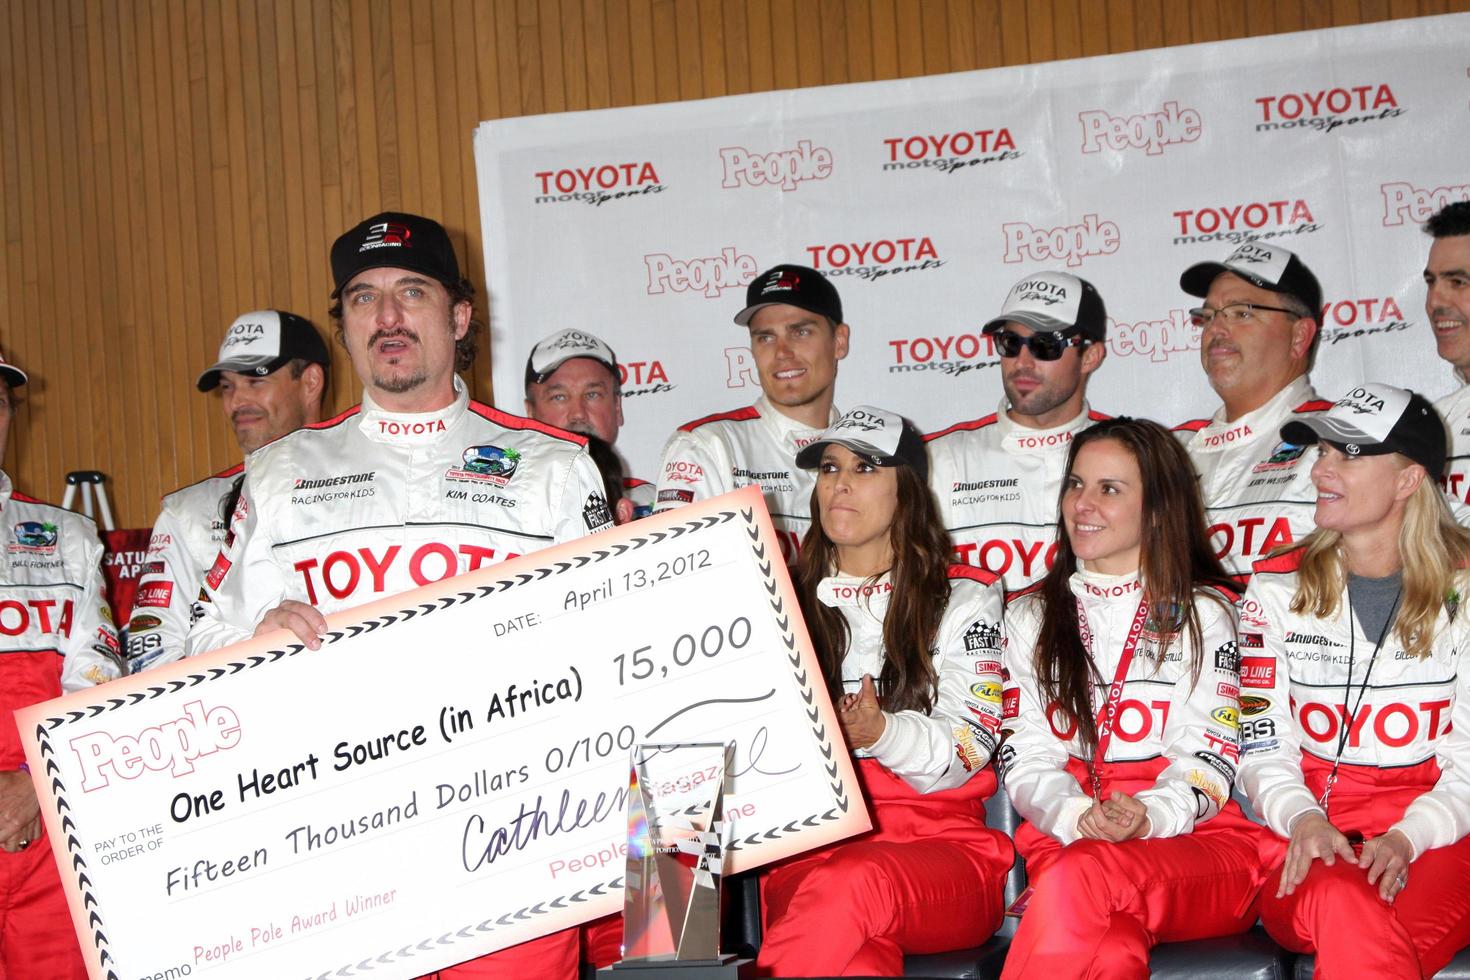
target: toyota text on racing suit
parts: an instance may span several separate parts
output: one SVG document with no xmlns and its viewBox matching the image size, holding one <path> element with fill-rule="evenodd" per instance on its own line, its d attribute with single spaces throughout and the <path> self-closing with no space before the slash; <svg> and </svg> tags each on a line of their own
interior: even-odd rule
<svg viewBox="0 0 1470 980">
<path fill-rule="evenodd" d="M 437 412 L 401 414 L 384 411 L 365 393 L 362 405 L 334 419 L 288 435 L 251 455 L 233 525 L 233 538 L 206 576 L 210 600 L 190 639 L 191 654 L 248 638 L 265 613 L 285 599 L 296 599 L 330 613 L 476 569 L 605 528 L 609 523 L 600 480 L 580 437 L 470 401 L 457 377 L 453 404 Z"/>
<path fill-rule="evenodd" d="M 1470 901 L 1463 884 L 1470 872 L 1470 676 L 1464 653 L 1470 646 L 1470 622 L 1458 597 L 1437 615 L 1430 655 L 1423 660 L 1405 651 L 1396 631 L 1388 631 L 1368 673 L 1367 668 L 1375 644 L 1343 600 L 1332 617 L 1291 611 L 1302 549 L 1259 561 L 1241 608 L 1241 787 L 1268 828 L 1287 839 L 1294 817 L 1322 810 L 1319 802 L 1341 747 L 1340 762 L 1329 799 L 1331 823 L 1341 831 L 1356 830 L 1368 839 L 1397 829 L 1413 846 L 1412 885 L 1387 906 L 1367 884 L 1365 870 L 1342 862 L 1330 867 L 1316 862 L 1294 894 L 1277 900 L 1275 880 L 1268 879 L 1262 894 L 1262 914 L 1273 934 L 1309 936 L 1315 908 L 1334 916 L 1318 934 L 1334 936 L 1331 946 L 1316 949 L 1318 969 L 1328 976 L 1375 975 L 1434 975 L 1470 940 Z M 1350 653 L 1355 651 L 1352 681 L 1367 686 L 1360 701 L 1344 704 Z M 1324 904 L 1323 891 L 1335 896 L 1335 904 Z"/>
<path fill-rule="evenodd" d="M 1058 428 L 1039 430 L 1018 425 L 1007 416 L 1004 403 L 996 414 L 955 425 L 926 437 L 931 467 L 930 481 L 959 561 L 984 568 L 1002 577 L 1009 591 L 1019 591 L 1044 576 L 1055 554 L 1057 505 L 1069 447 L 1074 434 L 1107 416 L 1087 410 Z"/>
</svg>

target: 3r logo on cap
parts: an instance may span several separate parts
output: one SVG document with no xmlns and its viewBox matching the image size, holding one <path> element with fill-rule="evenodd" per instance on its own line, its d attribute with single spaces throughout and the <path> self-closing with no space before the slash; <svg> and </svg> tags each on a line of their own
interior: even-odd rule
<svg viewBox="0 0 1470 980">
<path fill-rule="evenodd" d="M 392 222 L 382 222 L 370 226 L 368 235 L 360 247 L 359 251 L 382 247 L 394 246 L 411 247 L 412 232 L 406 225 Z"/>
</svg>

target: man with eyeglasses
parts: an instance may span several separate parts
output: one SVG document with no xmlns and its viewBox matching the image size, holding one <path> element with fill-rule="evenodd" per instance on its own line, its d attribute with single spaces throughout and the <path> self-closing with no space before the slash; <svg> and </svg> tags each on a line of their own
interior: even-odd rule
<svg viewBox="0 0 1470 980">
<path fill-rule="evenodd" d="M 1470 339 L 1470 201 L 1458 201 L 1446 206 L 1430 218 L 1423 228 L 1433 239 L 1424 271 L 1426 290 L 1425 310 L 1435 339 L 1438 355 L 1453 367 L 1463 386 L 1434 405 L 1446 423 L 1450 440 L 1450 458 L 1447 465 L 1446 490 L 1454 501 L 1470 504 L 1470 382 Z"/>
<path fill-rule="evenodd" d="M 1298 256 L 1279 246 L 1257 241 L 1240 245 L 1224 262 L 1200 262 L 1182 273 L 1179 286 L 1190 295 L 1203 298 L 1204 304 L 1190 312 L 1199 330 L 1202 365 L 1222 404 L 1210 419 L 1193 420 L 1176 427 L 1198 473 L 1213 544 L 1227 570 L 1238 576 L 1250 575 L 1252 563 L 1277 546 L 1295 540 L 1313 529 L 1316 492 L 1309 475 L 1316 454 L 1280 439 L 1280 430 L 1288 421 L 1312 417 L 1333 407 L 1317 397 L 1307 377 L 1319 326 L 1322 299 L 1319 281 Z"/>
<path fill-rule="evenodd" d="M 1043 576 L 1055 557 L 1057 501 L 1070 442 L 1076 432 L 1107 416 L 1089 410 L 1085 397 L 1086 382 L 1105 359 L 1106 313 L 1099 292 L 1088 282 L 1065 272 L 1042 272 L 1024 278 L 1011 289 L 1000 314 L 982 327 L 1000 356 L 1004 398 L 997 413 L 955 425 L 929 436 L 930 481 L 959 561 L 984 568 L 1002 577 L 1008 591 L 1020 590 Z"/>
</svg>

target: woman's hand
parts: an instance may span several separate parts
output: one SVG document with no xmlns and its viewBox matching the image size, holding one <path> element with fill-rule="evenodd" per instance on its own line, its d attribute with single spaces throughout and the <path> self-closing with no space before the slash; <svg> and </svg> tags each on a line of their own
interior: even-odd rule
<svg viewBox="0 0 1470 980">
<path fill-rule="evenodd" d="M 879 739 L 886 727 L 886 718 L 880 706 L 872 676 L 865 673 L 859 693 L 852 695 L 846 695 L 842 700 L 839 712 L 839 720 L 845 738 L 850 750 L 867 749 Z"/>
<path fill-rule="evenodd" d="M 1391 902 L 1406 885 L 1413 849 L 1406 836 L 1395 829 L 1387 833 L 1370 839 L 1364 843 L 1358 865 L 1367 868 L 1367 878 L 1370 885 L 1377 884 L 1381 898 L 1386 902 Z"/>
<path fill-rule="evenodd" d="M 1127 794 L 1115 790 L 1108 800 L 1094 804 L 1079 818 L 1077 827 L 1080 835 L 1085 838 L 1121 842 L 1146 836 L 1151 826 L 1145 805 Z"/>
<path fill-rule="evenodd" d="M 1295 819 L 1291 829 L 1291 836 L 1281 874 L 1277 895 L 1278 899 L 1292 894 L 1305 878 L 1313 860 L 1321 859 L 1325 865 L 1332 866 L 1338 856 L 1350 864 L 1358 866 L 1359 862 L 1346 837 L 1340 832 L 1320 813 L 1308 811 Z"/>
</svg>

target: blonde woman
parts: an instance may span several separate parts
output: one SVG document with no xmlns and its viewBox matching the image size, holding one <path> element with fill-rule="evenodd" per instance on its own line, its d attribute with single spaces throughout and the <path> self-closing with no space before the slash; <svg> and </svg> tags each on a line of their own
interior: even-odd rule
<svg viewBox="0 0 1470 980">
<path fill-rule="evenodd" d="M 1316 530 L 1290 550 L 1259 562 L 1242 610 L 1242 786 L 1278 840 L 1260 901 L 1261 917 L 1272 937 L 1291 950 L 1317 954 L 1317 977 L 1429 977 L 1445 966 L 1470 937 L 1470 725 L 1470 674 L 1461 658 L 1470 635 L 1461 607 L 1470 537 L 1452 518 L 1436 481 L 1446 461 L 1445 428 L 1428 402 L 1416 393 L 1369 383 L 1353 390 L 1323 416 L 1286 425 L 1280 432 L 1288 447 L 1318 446 L 1311 476 L 1317 489 Z"/>
</svg>

